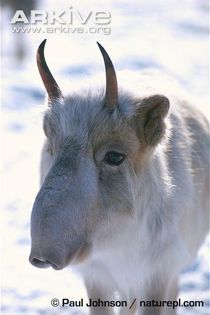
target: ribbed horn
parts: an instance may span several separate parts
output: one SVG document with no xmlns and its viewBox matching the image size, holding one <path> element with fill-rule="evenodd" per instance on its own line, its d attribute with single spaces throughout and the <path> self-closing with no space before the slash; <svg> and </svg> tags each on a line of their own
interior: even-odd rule
<svg viewBox="0 0 210 315">
<path fill-rule="evenodd" d="M 117 79 L 114 67 L 112 62 L 109 56 L 104 48 L 97 42 L 98 45 L 103 57 L 105 66 L 106 78 L 106 86 L 105 105 L 106 105 L 108 109 L 112 110 L 117 106 L 118 102 L 118 88 Z"/>
<path fill-rule="evenodd" d="M 59 98 L 63 97 L 60 89 L 52 74 L 51 73 L 45 60 L 44 51 L 45 46 L 46 42 L 46 38 L 40 45 L 38 48 L 36 58 L 39 71 L 41 77 L 49 97 L 49 99 Z"/>
</svg>

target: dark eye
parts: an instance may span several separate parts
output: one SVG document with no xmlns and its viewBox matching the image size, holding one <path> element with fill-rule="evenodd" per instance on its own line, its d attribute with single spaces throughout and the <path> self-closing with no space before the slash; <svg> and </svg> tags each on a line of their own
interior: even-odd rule
<svg viewBox="0 0 210 315">
<path fill-rule="evenodd" d="M 121 164 L 124 160 L 125 159 L 125 155 L 122 154 L 114 151 L 110 151 L 106 153 L 104 160 L 104 162 L 112 166 L 117 166 Z"/>
</svg>

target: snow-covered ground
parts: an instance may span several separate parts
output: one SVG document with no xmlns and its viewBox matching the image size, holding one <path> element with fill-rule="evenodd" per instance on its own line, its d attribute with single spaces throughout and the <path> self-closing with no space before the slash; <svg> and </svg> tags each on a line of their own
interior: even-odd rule
<svg viewBox="0 0 210 315">
<path fill-rule="evenodd" d="M 84 14 L 91 11 L 110 11 L 112 15 L 110 27 L 111 35 L 93 34 L 22 34 L 13 34 L 9 20 L 12 13 L 4 7 L 2 14 L 2 33 L 3 43 L 2 47 L 3 77 L 2 100 L 2 171 L 3 177 L 1 225 L 2 244 L 1 248 L 2 256 L 2 314 L 9 315 L 17 315 L 21 314 L 34 315 L 60 314 L 64 313 L 73 314 L 80 314 L 74 311 L 53 308 L 50 304 L 52 298 L 68 297 L 72 299 L 78 299 L 86 296 L 82 281 L 70 268 L 57 272 L 50 270 L 40 270 L 31 266 L 28 261 L 30 246 L 29 226 L 31 209 L 39 184 L 39 158 L 43 137 L 41 126 L 42 122 L 44 91 L 35 63 L 35 54 L 38 44 L 46 37 L 48 41 L 46 49 L 47 60 L 59 84 L 70 90 L 85 78 L 104 71 L 101 57 L 95 42 L 98 41 L 106 47 L 113 59 L 116 69 L 121 70 L 131 70 L 136 74 L 148 68 L 154 68 L 167 74 L 177 81 L 203 111 L 207 111 L 208 93 L 208 2 L 204 0 L 143 0 L 123 1 L 105 0 L 102 5 L 98 0 L 84 1 L 54 1 L 46 0 L 39 3 L 39 8 L 46 10 L 65 10 L 71 6 Z M 209 294 L 210 270 L 210 241 L 208 237 L 198 255 L 197 259 L 188 269 L 184 271 L 180 279 L 180 297 L 184 300 L 205 300 L 205 308 L 179 309 L 179 315 L 205 315 L 210 314 L 210 298 Z M 23 54 L 25 48 L 26 56 L 22 59 L 18 59 L 17 55 Z M 83 308 L 82 313 L 87 314 L 87 310 Z"/>
</svg>

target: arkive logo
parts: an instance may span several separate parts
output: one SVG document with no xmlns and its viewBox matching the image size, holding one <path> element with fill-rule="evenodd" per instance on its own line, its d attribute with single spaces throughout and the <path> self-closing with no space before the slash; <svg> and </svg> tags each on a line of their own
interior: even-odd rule
<svg viewBox="0 0 210 315">
<path fill-rule="evenodd" d="M 59 24 L 64 25 L 69 25 L 78 24 L 82 26 L 87 25 L 89 22 L 93 25 L 109 25 L 111 22 L 111 13 L 108 11 L 98 11 L 90 10 L 85 12 L 75 9 L 71 5 L 67 10 L 61 11 L 36 10 L 31 10 L 30 16 L 27 16 L 23 10 L 17 10 L 11 20 L 11 24 L 21 23 L 24 24 L 32 24 L 41 23 L 47 25 Z"/>
</svg>

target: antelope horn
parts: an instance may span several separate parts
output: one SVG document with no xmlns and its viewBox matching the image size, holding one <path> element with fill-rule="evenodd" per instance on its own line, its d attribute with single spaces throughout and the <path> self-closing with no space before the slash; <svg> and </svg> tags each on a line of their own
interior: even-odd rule
<svg viewBox="0 0 210 315">
<path fill-rule="evenodd" d="M 118 102 L 118 88 L 117 79 L 114 67 L 112 62 L 109 56 L 104 48 L 97 42 L 98 45 L 104 60 L 106 76 L 106 88 L 105 103 L 105 107 L 106 105 L 108 109 L 112 110 L 117 106 Z"/>
<path fill-rule="evenodd" d="M 51 73 L 45 60 L 44 51 L 45 46 L 46 42 L 46 38 L 40 45 L 38 48 L 36 58 L 39 71 L 41 77 L 49 97 L 49 99 L 52 99 L 59 98 L 63 97 L 60 89 L 52 74 Z"/>
</svg>

